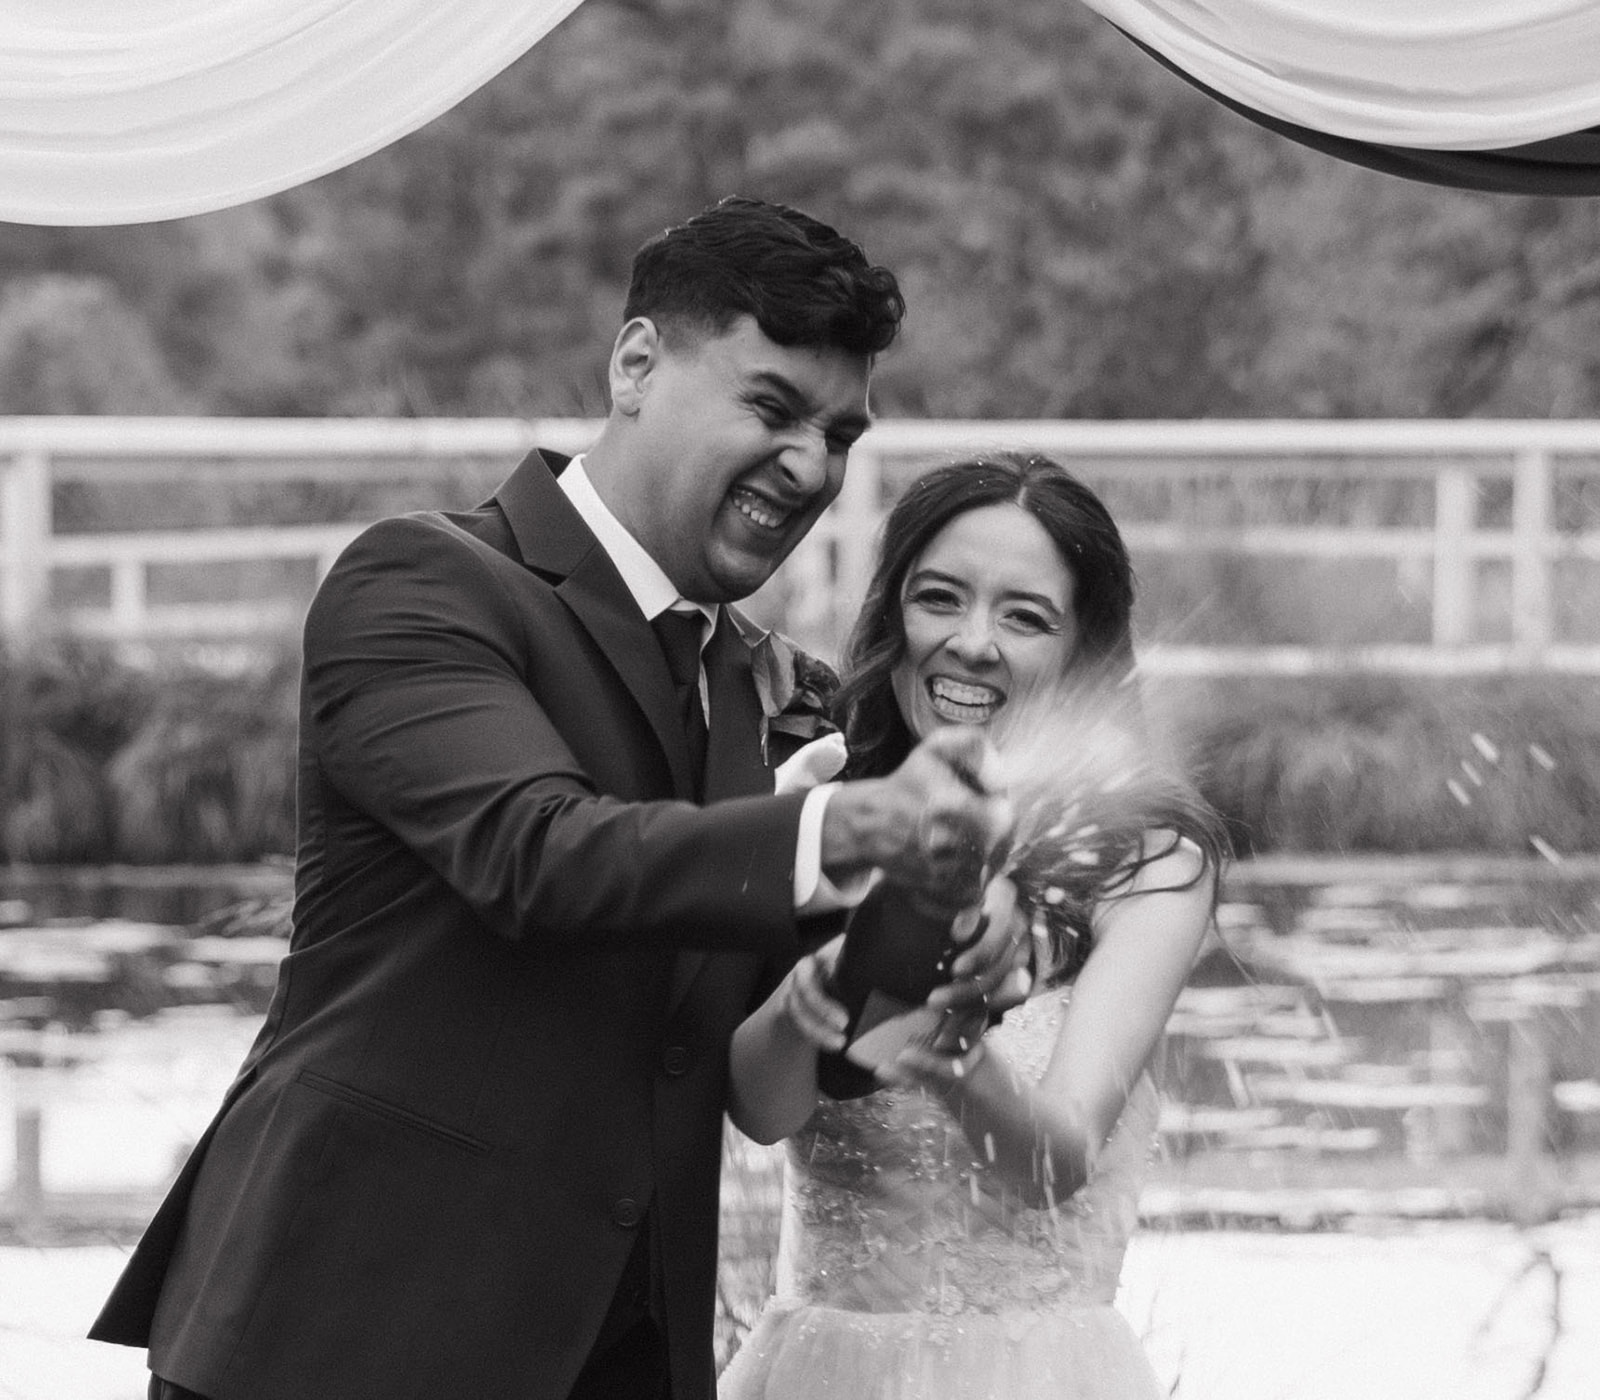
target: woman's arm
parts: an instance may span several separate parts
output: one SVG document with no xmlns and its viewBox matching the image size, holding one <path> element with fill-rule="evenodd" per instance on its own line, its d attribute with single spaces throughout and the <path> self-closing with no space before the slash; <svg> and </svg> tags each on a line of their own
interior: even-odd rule
<svg viewBox="0 0 1600 1400">
<path fill-rule="evenodd" d="M 818 1051 L 837 1052 L 845 1048 L 848 1013 L 827 989 L 843 942 L 843 934 L 797 962 L 775 991 L 735 1031 L 730 1048 L 729 1116 L 737 1128 L 756 1141 L 775 1142 L 799 1130 L 812 1115 L 818 1096 Z M 985 932 L 953 962 L 953 980 L 935 989 L 927 1003 L 942 1013 L 950 1030 L 943 1043 L 925 1057 L 934 1074 L 948 1079 L 982 1057 L 981 1031 L 988 1014 L 1020 1004 L 1032 987 L 1029 972 L 1018 964 L 1028 934 L 1011 881 L 999 877 L 985 888 L 979 925 Z M 1000 973 L 1005 973 L 990 992 L 982 989 Z"/>
<path fill-rule="evenodd" d="M 758 1143 L 775 1143 L 799 1130 L 811 1116 L 817 1102 L 817 1057 L 819 1050 L 840 1050 L 845 1042 L 845 1009 L 826 994 L 827 979 L 844 938 L 840 936 L 798 961 L 766 1001 L 735 1030 L 730 1047 L 729 1116 L 735 1127 Z"/>
<path fill-rule="evenodd" d="M 1154 1049 L 1199 951 L 1213 908 L 1214 871 L 1201 870 L 1201 855 L 1193 845 L 1182 842 L 1137 872 L 1131 892 L 1104 902 L 1095 919 L 1093 948 L 1075 984 L 1047 1068 L 1037 1083 L 1029 1083 L 988 1046 L 958 1074 L 942 1056 L 910 1052 L 901 1060 L 908 1077 L 938 1089 L 959 1121 L 972 1147 L 1032 1207 L 1063 1201 L 1083 1184 Z"/>
</svg>

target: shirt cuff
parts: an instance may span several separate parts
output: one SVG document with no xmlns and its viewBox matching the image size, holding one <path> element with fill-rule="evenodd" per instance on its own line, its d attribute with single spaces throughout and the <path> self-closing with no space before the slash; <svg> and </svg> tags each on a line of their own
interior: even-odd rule
<svg viewBox="0 0 1600 1400">
<path fill-rule="evenodd" d="M 874 882 L 876 871 L 867 870 L 840 885 L 833 882 L 821 868 L 822 827 L 827 804 L 838 783 L 825 783 L 808 791 L 802 808 L 798 827 L 794 871 L 794 901 L 797 914 L 803 916 L 817 915 L 855 907 L 863 900 Z"/>
</svg>

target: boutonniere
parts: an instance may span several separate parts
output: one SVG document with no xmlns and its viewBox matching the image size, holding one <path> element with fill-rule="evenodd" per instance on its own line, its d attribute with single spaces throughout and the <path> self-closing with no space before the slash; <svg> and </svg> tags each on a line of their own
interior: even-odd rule
<svg viewBox="0 0 1600 1400">
<path fill-rule="evenodd" d="M 759 732 L 762 761 L 771 767 L 770 744 L 772 734 L 786 735 L 802 744 L 837 730 L 828 713 L 839 682 L 832 669 L 776 632 L 767 632 L 751 645 L 753 677 L 762 711 Z"/>
</svg>

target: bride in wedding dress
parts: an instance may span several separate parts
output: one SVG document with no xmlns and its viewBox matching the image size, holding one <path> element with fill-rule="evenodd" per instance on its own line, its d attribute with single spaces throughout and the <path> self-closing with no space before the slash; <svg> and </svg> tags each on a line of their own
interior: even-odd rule
<svg viewBox="0 0 1600 1400">
<path fill-rule="evenodd" d="M 943 724 L 985 725 L 1010 766 L 1019 822 L 1005 872 L 1035 931 L 1033 993 L 988 1029 L 953 1016 L 933 1041 L 905 1049 L 854 1090 L 837 1089 L 844 1020 L 828 982 L 842 939 L 805 959 L 734 1037 L 731 1118 L 757 1141 L 787 1140 L 786 1185 L 775 1294 L 721 1379 L 718 1400 L 812 1400 L 843 1396 L 898 1400 L 1151 1400 L 1163 1393 L 1132 1329 L 1112 1305 L 1157 1127 L 1157 1099 L 1146 1066 L 1210 923 L 1223 847 L 1217 823 L 1184 782 L 1154 763 L 1132 679 L 1132 574 L 1118 531 L 1099 499 L 1065 470 L 1045 458 L 1007 454 L 932 470 L 892 510 L 839 695 L 851 777 L 885 773 L 915 741 Z"/>
</svg>

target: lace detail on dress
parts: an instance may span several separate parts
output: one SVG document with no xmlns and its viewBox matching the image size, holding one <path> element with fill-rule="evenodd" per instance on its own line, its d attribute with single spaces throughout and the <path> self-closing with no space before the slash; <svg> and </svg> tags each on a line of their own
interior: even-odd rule
<svg viewBox="0 0 1600 1400">
<path fill-rule="evenodd" d="M 1148 1077 L 1142 1078 L 1085 1187 L 1052 1209 L 1028 1209 L 1002 1186 L 937 1098 L 922 1091 L 887 1088 L 863 1099 L 823 1103 L 803 1131 L 790 1141 L 776 1292 L 783 1299 L 866 1313 L 908 1312 L 952 1316 L 964 1313 L 1037 1313 L 1112 1300 L 1154 1140 L 1158 1103 Z M 1037 1079 L 1048 1059 L 1068 994 L 1052 990 L 1010 1013 L 990 1035 L 1018 1072 Z"/>
</svg>

